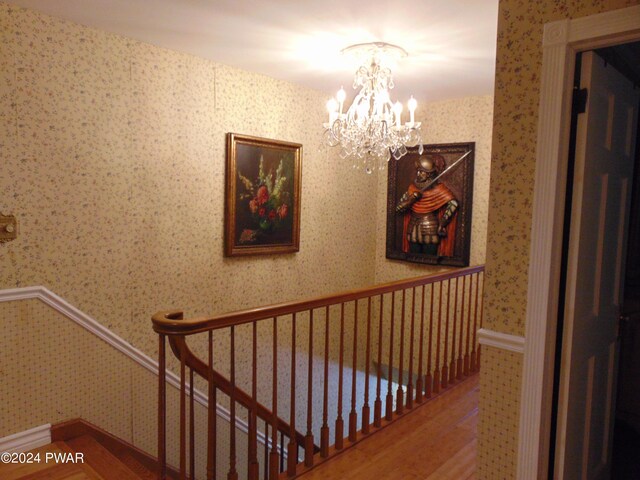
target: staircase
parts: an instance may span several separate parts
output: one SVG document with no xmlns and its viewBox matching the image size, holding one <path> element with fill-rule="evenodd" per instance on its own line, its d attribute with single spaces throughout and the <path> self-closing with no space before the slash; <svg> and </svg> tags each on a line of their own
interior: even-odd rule
<svg viewBox="0 0 640 480">
<path fill-rule="evenodd" d="M 245 310 L 208 318 L 186 318 L 181 311 L 160 312 L 153 316 L 153 329 L 159 336 L 158 454 L 160 479 L 164 478 L 170 447 L 182 478 L 277 480 L 299 477 L 406 416 L 478 372 L 480 361 L 477 331 L 482 325 L 482 292 L 484 281 L 484 266 L 476 266 L 305 300 Z M 168 366 L 180 372 L 179 401 L 168 401 L 165 377 Z M 198 386 L 209 398 L 207 415 L 195 416 L 194 400 Z M 168 412 L 179 418 L 178 438 L 168 443 Z M 218 421 L 217 403 L 228 405 L 228 423 Z M 197 434 L 197 427 L 205 428 L 205 434 Z M 167 342 L 173 355 L 167 353 Z"/>
<path fill-rule="evenodd" d="M 477 331 L 482 325 L 484 267 L 478 266 L 305 300 L 230 313 L 216 317 L 188 319 L 179 311 L 157 313 L 153 318 L 153 328 L 159 335 L 158 422 L 157 459 L 80 419 L 52 427 L 52 443 L 30 453 L 39 461 L 0 464 L 0 480 L 25 479 L 133 479 L 282 480 L 295 478 L 388 478 L 451 478 L 473 478 L 475 470 L 475 431 L 477 404 L 477 374 L 481 362 Z M 180 372 L 179 390 L 167 389 L 168 369 Z M 437 411 L 445 416 L 420 434 L 421 426 L 427 425 Z M 462 410 L 452 408 L 456 395 L 464 400 Z M 362 477 L 364 463 L 375 466 Z M 375 465 L 381 459 L 388 464 Z"/>
</svg>

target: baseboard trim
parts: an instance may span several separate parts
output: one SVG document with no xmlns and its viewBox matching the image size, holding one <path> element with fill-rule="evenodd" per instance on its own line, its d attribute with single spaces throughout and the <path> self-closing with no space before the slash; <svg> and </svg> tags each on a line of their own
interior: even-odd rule
<svg viewBox="0 0 640 480">
<path fill-rule="evenodd" d="M 20 288 L 0 290 L 0 303 L 14 301 L 37 299 L 45 303 L 77 324 L 101 339 L 155 375 L 159 375 L 159 363 L 105 327 L 97 321 L 43 286 L 33 286 Z M 167 383 L 178 389 L 180 388 L 180 377 L 172 371 L 166 370 Z M 194 400 L 206 408 L 208 403 L 207 395 L 200 390 L 194 389 Z M 218 403 L 216 410 L 218 416 L 231 424 L 231 416 L 229 411 Z M 248 434 L 248 423 L 236 417 L 236 428 Z M 264 444 L 267 440 L 262 432 L 258 432 L 258 441 Z M 187 392 L 190 386 L 187 382 Z"/>
<path fill-rule="evenodd" d="M 493 347 L 517 353 L 524 354 L 525 337 L 498 332 L 491 330 L 482 328 L 478 330 L 478 340 L 481 345 Z"/>
<path fill-rule="evenodd" d="M 51 443 L 51 424 L 46 424 L 28 430 L 0 438 L 0 452 L 7 452 L 12 453 L 25 452 Z"/>
</svg>

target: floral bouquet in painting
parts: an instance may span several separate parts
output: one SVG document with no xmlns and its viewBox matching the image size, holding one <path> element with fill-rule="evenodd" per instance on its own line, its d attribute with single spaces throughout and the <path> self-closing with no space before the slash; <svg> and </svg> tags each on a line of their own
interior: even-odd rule
<svg viewBox="0 0 640 480">
<path fill-rule="evenodd" d="M 285 162 L 281 158 L 275 170 L 265 171 L 265 162 L 261 155 L 259 165 L 258 176 L 254 182 L 238 171 L 238 177 L 245 191 L 239 195 L 240 203 L 239 208 L 247 208 L 250 216 L 252 227 L 243 229 L 239 239 L 239 243 L 254 243 L 260 238 L 285 228 L 291 228 L 290 214 L 291 206 L 291 196 L 287 188 L 289 179 L 285 170 Z"/>
</svg>

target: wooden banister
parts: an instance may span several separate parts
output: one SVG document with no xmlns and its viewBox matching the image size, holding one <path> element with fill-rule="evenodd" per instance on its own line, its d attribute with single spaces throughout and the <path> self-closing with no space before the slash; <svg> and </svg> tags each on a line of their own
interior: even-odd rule
<svg viewBox="0 0 640 480">
<path fill-rule="evenodd" d="M 176 310 L 157 312 L 152 318 L 153 328 L 156 333 L 169 335 L 188 335 L 249 323 L 253 321 L 289 315 L 295 312 L 307 311 L 342 303 L 346 303 L 371 296 L 377 296 L 396 291 L 439 282 L 484 271 L 484 266 L 480 265 L 431 275 L 427 277 L 417 277 L 329 295 L 306 300 L 283 303 L 228 313 L 219 316 L 184 319 L 182 311 Z"/>
<path fill-rule="evenodd" d="M 237 480 L 241 471 L 250 480 L 279 480 L 296 477 L 419 407 L 435 395 L 478 371 L 480 354 L 476 331 L 482 327 L 484 266 L 475 266 L 297 301 L 243 310 L 211 317 L 185 318 L 180 310 L 158 312 L 152 318 L 153 329 L 159 336 L 158 452 L 159 462 L 158 479 L 166 476 L 167 440 L 166 341 L 180 364 L 179 430 L 180 479 L 195 479 L 199 457 L 208 480 L 226 476 L 227 480 Z M 195 433 L 194 374 L 207 382 L 208 399 L 206 449 L 198 456 Z M 188 347 L 187 338 L 198 334 L 208 335 L 208 359 L 202 360 Z M 219 397 L 229 400 L 229 428 L 218 428 L 216 408 Z M 229 379 L 218 371 L 214 352 L 219 346 L 225 354 L 220 367 L 229 368 Z M 247 418 L 247 437 L 236 435 L 236 418 Z M 236 337 L 242 324 L 251 330 L 241 338 L 242 349 L 236 350 Z M 266 340 L 258 335 L 258 322 L 272 333 Z M 258 362 L 271 373 L 259 383 Z M 216 456 L 218 441 L 228 455 L 228 461 Z M 258 438 L 265 444 L 259 456 Z M 263 351 L 270 355 L 258 355 L 258 341 Z M 219 440 L 224 431 L 229 438 Z"/>
</svg>

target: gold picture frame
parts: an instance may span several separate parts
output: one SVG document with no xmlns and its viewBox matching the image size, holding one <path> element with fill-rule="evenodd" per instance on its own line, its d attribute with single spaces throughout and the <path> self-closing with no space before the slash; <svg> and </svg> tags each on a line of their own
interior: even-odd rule
<svg viewBox="0 0 640 480">
<path fill-rule="evenodd" d="M 225 220 L 225 256 L 259 255 L 291 253 L 299 251 L 300 235 L 300 212 L 302 144 L 269 139 L 233 133 L 227 133 L 226 165 Z"/>
</svg>

